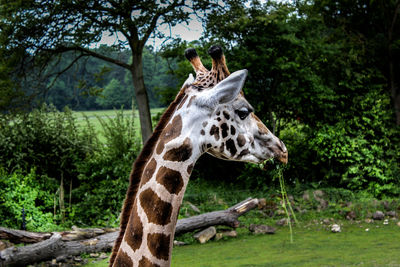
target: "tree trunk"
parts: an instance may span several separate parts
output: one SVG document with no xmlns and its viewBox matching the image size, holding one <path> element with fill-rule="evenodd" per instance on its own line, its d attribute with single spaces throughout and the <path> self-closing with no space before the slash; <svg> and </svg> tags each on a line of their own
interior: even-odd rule
<svg viewBox="0 0 400 267">
<path fill-rule="evenodd" d="M 64 176 L 62 171 L 61 173 L 60 189 L 59 202 L 60 207 L 61 219 L 62 223 L 66 222 L 65 221 L 65 211 L 64 194 Z"/>
<path fill-rule="evenodd" d="M 176 235 L 186 233 L 194 230 L 216 225 L 224 225 L 232 227 L 236 229 L 239 225 L 238 217 L 242 215 L 255 208 L 258 204 L 258 199 L 249 198 L 226 210 L 215 211 L 191 217 L 178 220 L 175 232 Z"/>
<path fill-rule="evenodd" d="M 392 49 L 392 45 L 390 44 L 389 43 L 388 49 L 389 61 L 389 76 L 390 90 L 394 108 L 396 119 L 396 125 L 400 125 L 400 92 L 398 84 L 396 80 L 395 69 Z M 391 39 L 391 33 L 389 36 L 390 36 Z"/>
<path fill-rule="evenodd" d="M 7 240 L 14 244 L 18 244 L 23 243 L 27 244 L 30 243 L 37 243 L 45 240 L 51 237 L 53 233 L 30 232 L 22 230 L 17 230 L 0 227 L 0 239 Z M 61 235 L 63 241 L 74 241 L 87 239 L 91 238 L 108 233 L 113 232 L 119 231 L 119 228 L 78 228 L 73 225 L 72 230 L 68 231 L 58 232 L 56 233 Z"/>
<path fill-rule="evenodd" d="M 193 237 L 198 240 L 201 244 L 203 244 L 210 240 L 212 238 L 217 234 L 216 228 L 213 226 L 210 227 L 205 229 L 195 234 Z"/>
<path fill-rule="evenodd" d="M 390 85 L 392 100 L 393 102 L 396 119 L 396 125 L 400 125 L 400 91 L 395 79 L 396 79 L 394 73 L 394 68 L 393 64 L 392 59 L 389 60 L 390 76 Z"/>
<path fill-rule="evenodd" d="M 54 259 L 60 256 L 75 255 L 79 255 L 85 253 L 91 253 L 101 251 L 110 251 L 114 242 L 118 235 L 118 231 L 112 233 L 108 233 L 95 238 L 83 241 L 74 241 L 64 242 L 60 234 L 58 233 L 53 234 L 51 238 L 41 242 L 32 245 L 21 247 L 13 247 L 0 251 L 0 266 L 27 266 L 34 263 L 46 260 Z"/>
<path fill-rule="evenodd" d="M 398 80 L 398 75 L 396 75 L 395 64 L 393 54 L 393 35 L 395 30 L 395 26 L 397 21 L 400 10 L 400 1 L 397 1 L 393 16 L 392 21 L 387 33 L 388 37 L 388 47 L 387 47 L 389 66 L 389 78 L 390 88 L 396 119 L 396 124 L 400 126 L 400 92 Z"/>
<path fill-rule="evenodd" d="M 145 87 L 143 74 L 142 55 L 141 53 L 132 53 L 132 68 L 130 69 L 132 76 L 135 94 L 139 116 L 140 121 L 142 138 L 143 144 L 148 140 L 152 133 L 152 127 L 150 110 L 147 92 Z"/>
<path fill-rule="evenodd" d="M 40 242 L 47 239 L 51 237 L 53 235 L 50 233 L 42 233 L 30 232 L 22 230 L 17 230 L 0 227 L 0 239 L 8 240 L 9 241 L 14 244 L 23 243 L 35 243 Z"/>
</svg>

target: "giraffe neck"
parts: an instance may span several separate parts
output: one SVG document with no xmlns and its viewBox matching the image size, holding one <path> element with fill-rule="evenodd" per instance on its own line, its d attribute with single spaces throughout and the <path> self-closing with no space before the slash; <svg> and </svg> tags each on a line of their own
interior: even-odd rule
<svg viewBox="0 0 400 267">
<path fill-rule="evenodd" d="M 115 261 L 115 266 L 170 266 L 172 249 L 175 230 L 178 214 L 190 175 L 194 165 L 202 152 L 197 145 L 193 146 L 193 141 L 182 133 L 182 120 L 180 115 L 176 115 L 167 126 L 164 130 L 155 148 L 144 169 L 131 213 L 129 221 Z"/>
</svg>

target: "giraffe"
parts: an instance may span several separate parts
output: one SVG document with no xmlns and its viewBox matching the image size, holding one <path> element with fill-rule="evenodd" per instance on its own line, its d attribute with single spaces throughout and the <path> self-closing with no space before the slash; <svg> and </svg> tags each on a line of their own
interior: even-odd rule
<svg viewBox="0 0 400 267">
<path fill-rule="evenodd" d="M 196 72 L 196 79 L 190 74 L 175 99 L 167 109 L 134 164 L 130 177 L 130 183 L 122 210 L 119 236 L 115 242 L 109 266 L 170 266 L 174 235 L 179 210 L 187 184 L 195 163 L 202 154 L 208 153 L 220 159 L 260 163 L 274 157 L 287 164 L 288 153 L 284 143 L 274 135 L 268 129 L 253 112 L 253 108 L 246 100 L 242 91 L 247 75 L 247 70 L 240 70 L 230 74 L 225 62 L 225 57 L 220 46 L 212 46 L 209 50 L 209 54 L 212 58 L 212 67 L 210 71 L 205 68 L 195 50 L 190 48 L 185 51 L 185 55 Z"/>
</svg>

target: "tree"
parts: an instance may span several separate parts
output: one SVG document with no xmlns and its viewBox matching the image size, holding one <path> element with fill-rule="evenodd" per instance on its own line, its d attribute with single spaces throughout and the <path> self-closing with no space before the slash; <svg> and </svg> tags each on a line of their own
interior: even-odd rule
<svg viewBox="0 0 400 267">
<path fill-rule="evenodd" d="M 364 53 L 363 61 L 366 66 L 376 67 L 385 77 L 387 81 L 387 89 L 391 96 L 396 118 L 397 125 L 400 125 L 400 27 L 400 0 L 360 0 L 350 1 L 342 0 L 336 1 L 320 0 L 316 0 L 314 6 L 314 10 L 322 15 L 327 26 L 345 33 L 350 41 L 360 46 Z"/>
<path fill-rule="evenodd" d="M 207 29 L 208 37 L 226 46 L 226 54 L 231 71 L 243 68 L 249 69 L 249 75 L 244 90 L 247 97 L 264 120 L 268 120 L 272 125 L 271 130 L 279 130 L 279 121 L 286 120 L 299 120 L 312 126 L 317 122 L 330 123 L 333 119 L 332 114 L 339 112 L 344 108 L 345 104 L 340 105 L 340 95 L 345 88 L 336 87 L 336 82 L 343 78 L 343 65 L 339 68 L 334 67 L 344 63 L 348 60 L 338 56 L 342 52 L 340 43 L 332 43 L 320 18 L 307 16 L 296 16 L 297 8 L 291 4 L 268 2 L 264 4 L 254 1 L 248 8 L 240 1 L 232 2 L 231 8 L 217 14 L 213 12 L 208 18 Z"/>
<path fill-rule="evenodd" d="M 188 22 L 191 14 L 218 7 L 217 1 L 198 0 L 194 1 L 176 0 L 144 1 L 120 0 L 90 0 L 86 1 L 76 0 L 70 1 L 52 0 L 31 0 L 27 1 L 1 1 L 0 12 L 0 26 L 2 30 L 0 34 L 0 49 L 9 51 L 12 56 L 19 55 L 19 66 L 16 70 L 25 73 L 35 67 L 37 77 L 47 78 L 61 75 L 81 58 L 91 56 L 115 64 L 128 70 L 131 74 L 140 117 L 142 137 L 144 143 L 151 134 L 152 129 L 147 92 L 144 83 L 142 55 L 144 46 L 150 37 L 165 38 L 165 34 L 159 30 L 161 25 L 173 26 L 179 23 Z M 110 57 L 89 49 L 90 45 L 100 41 L 103 34 L 115 35 L 114 49 L 119 50 L 127 47 L 131 50 L 132 62 L 128 63 L 116 57 Z M 74 58 L 65 69 L 55 73 L 51 71 L 51 64 L 55 64 L 53 59 L 68 51 L 74 51 Z"/>
<path fill-rule="evenodd" d="M 230 7 L 219 13 L 211 12 L 208 18 L 206 31 L 208 39 L 202 39 L 214 43 L 219 43 L 224 46 L 230 71 L 246 68 L 249 72 L 244 91 L 246 97 L 263 120 L 269 122 L 270 127 L 285 143 L 292 158 L 285 169 L 285 179 L 296 184 L 311 183 L 337 186 L 341 185 L 353 189 L 365 189 L 376 195 L 393 194 L 397 192 L 400 169 L 398 165 L 400 132 L 393 123 L 394 113 L 390 106 L 390 94 L 386 91 L 387 81 L 376 64 L 370 64 L 380 60 L 379 56 L 367 54 L 363 42 L 356 42 L 348 32 L 344 31 L 341 24 L 336 27 L 326 25 L 327 21 L 306 1 L 297 1 L 293 3 L 268 1 L 263 4 L 253 0 L 248 6 L 239 1 L 230 1 Z M 268 183 L 268 175 L 274 177 L 274 170 L 262 174 L 250 166 L 237 168 L 225 165 L 219 179 L 226 179 L 234 169 L 234 179 L 240 172 L 247 185 L 252 184 L 263 186 Z M 187 44 L 177 43 L 164 52 L 164 56 L 175 58 L 186 48 Z M 213 168 L 197 168 L 196 176 L 205 177 L 214 177 L 218 170 L 214 163 Z M 178 69 L 174 71 L 181 80 L 191 66 L 183 61 L 177 61 Z M 204 163 L 204 158 L 198 162 L 199 167 Z M 188 46 L 198 46 L 194 42 Z M 199 46 L 210 47 L 204 43 Z"/>
<path fill-rule="evenodd" d="M 114 79 L 112 79 L 109 83 L 104 89 L 101 96 L 96 99 L 96 102 L 105 108 L 121 108 L 121 106 L 126 106 L 128 103 L 126 96 L 130 96 L 128 89 L 128 88 L 121 86 L 121 84 L 118 80 Z"/>
</svg>

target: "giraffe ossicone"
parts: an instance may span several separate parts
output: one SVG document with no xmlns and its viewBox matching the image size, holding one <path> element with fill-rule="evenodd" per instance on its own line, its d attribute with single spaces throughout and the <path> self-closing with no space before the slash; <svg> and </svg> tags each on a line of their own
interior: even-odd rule
<svg viewBox="0 0 400 267">
<path fill-rule="evenodd" d="M 202 154 L 208 153 L 220 159 L 260 163 L 274 157 L 286 164 L 289 155 L 285 146 L 256 116 L 251 105 L 246 100 L 242 91 L 247 75 L 247 70 L 240 70 L 230 74 L 225 62 L 225 58 L 221 48 L 213 45 L 209 51 L 212 61 L 212 68 L 209 72 L 203 65 L 195 50 L 189 49 L 185 51 L 185 55 L 192 65 L 196 73 L 196 79 L 190 74 L 174 101 L 167 109 L 149 140 L 136 160 L 130 178 L 130 183 L 121 216 L 121 226 L 119 236 L 115 243 L 109 266 L 170 266 L 173 242 L 178 213 L 191 172 L 195 163 Z"/>
</svg>

